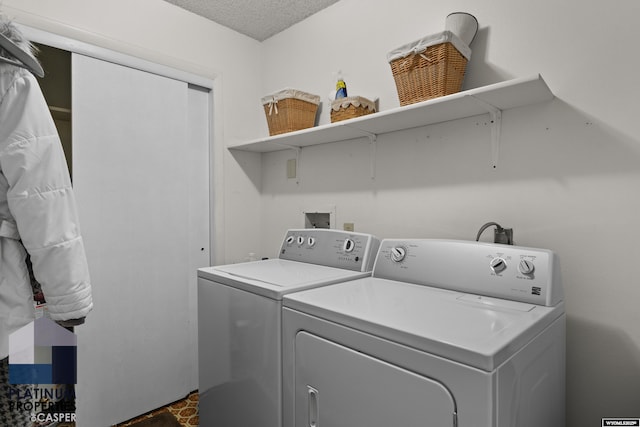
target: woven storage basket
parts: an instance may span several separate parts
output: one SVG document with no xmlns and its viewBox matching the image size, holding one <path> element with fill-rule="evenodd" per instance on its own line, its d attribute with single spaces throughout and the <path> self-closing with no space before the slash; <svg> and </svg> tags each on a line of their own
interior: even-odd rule
<svg viewBox="0 0 640 427">
<path fill-rule="evenodd" d="M 404 46 L 390 53 L 388 57 L 395 82 L 401 106 L 407 105 L 458 92 L 461 90 L 467 64 L 471 51 L 455 34 L 445 31 Z"/>
<path fill-rule="evenodd" d="M 314 126 L 320 98 L 319 96 L 293 89 L 286 89 L 262 98 L 263 105 L 268 125 L 270 135 L 276 135 L 312 127 Z"/>
<path fill-rule="evenodd" d="M 344 98 L 340 98 L 333 101 L 330 115 L 332 123 L 366 115 L 376 112 L 375 103 L 363 97 L 346 97 Z"/>
</svg>

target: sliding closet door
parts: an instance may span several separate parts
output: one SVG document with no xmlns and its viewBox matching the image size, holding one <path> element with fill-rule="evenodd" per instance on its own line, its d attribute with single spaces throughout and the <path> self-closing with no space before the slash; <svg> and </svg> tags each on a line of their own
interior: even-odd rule
<svg viewBox="0 0 640 427">
<path fill-rule="evenodd" d="M 193 266 L 193 235 L 188 228 L 195 195 L 190 193 L 190 181 L 195 179 L 189 161 L 195 156 L 188 146 L 189 87 L 186 83 L 92 58 L 74 54 L 72 60 L 72 84 L 74 184 L 92 280 L 95 307 L 84 326 L 78 328 L 78 378 L 77 393 L 79 425 L 112 425 L 180 398 L 193 389 L 193 368 L 195 361 L 193 342 L 193 305 L 190 275 L 196 276 Z M 198 251 L 208 253 L 208 232 L 204 243 L 197 242 Z"/>
<path fill-rule="evenodd" d="M 210 171 L 211 111 L 211 93 L 209 89 L 189 84 L 188 95 L 188 154 L 187 163 L 189 207 L 187 220 L 189 227 L 189 267 L 187 272 L 189 284 L 189 332 L 190 336 L 189 353 L 190 361 L 194 361 L 191 367 L 191 390 L 198 390 L 198 375 L 197 292 L 197 268 L 210 266 L 211 256 L 210 226 L 211 222 L 210 191 Z"/>
</svg>

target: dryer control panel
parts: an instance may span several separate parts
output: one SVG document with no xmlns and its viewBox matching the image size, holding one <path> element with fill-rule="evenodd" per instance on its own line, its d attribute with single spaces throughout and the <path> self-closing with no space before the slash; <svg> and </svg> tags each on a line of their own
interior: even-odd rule
<svg viewBox="0 0 640 427">
<path fill-rule="evenodd" d="M 373 276 L 393 280 L 425 285 L 464 292 L 484 296 L 488 296 L 547 306 L 554 306 L 564 298 L 559 275 L 559 267 L 556 255 L 549 250 L 479 242 L 431 239 L 384 239 L 381 244 L 374 268 Z"/>
<path fill-rule="evenodd" d="M 364 272 L 372 270 L 376 254 L 381 241 L 373 235 L 330 229 L 293 229 L 287 231 L 281 247 L 279 258 L 300 262 L 322 265 L 332 267 Z"/>
</svg>

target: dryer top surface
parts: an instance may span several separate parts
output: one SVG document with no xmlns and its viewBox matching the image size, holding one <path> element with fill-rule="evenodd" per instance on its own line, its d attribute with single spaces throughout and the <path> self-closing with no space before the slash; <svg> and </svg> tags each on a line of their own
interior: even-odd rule
<svg viewBox="0 0 640 427">
<path fill-rule="evenodd" d="M 333 322 L 452 360 L 488 371 L 493 370 L 529 342 L 565 312 L 563 303 L 553 307 L 549 307 L 448 290 L 372 277 L 368 277 L 289 295 L 283 299 L 284 306 Z"/>
</svg>

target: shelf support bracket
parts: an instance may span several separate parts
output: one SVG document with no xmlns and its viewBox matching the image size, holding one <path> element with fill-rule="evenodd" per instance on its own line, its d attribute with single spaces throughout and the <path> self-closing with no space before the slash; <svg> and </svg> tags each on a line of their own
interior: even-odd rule
<svg viewBox="0 0 640 427">
<path fill-rule="evenodd" d="M 370 144 L 371 153 L 370 160 L 370 175 L 372 180 L 375 180 L 376 176 L 376 172 L 377 140 L 377 134 L 372 133 L 364 131 L 362 131 L 365 136 L 369 138 Z"/>
<path fill-rule="evenodd" d="M 301 171 L 300 164 L 300 157 L 302 149 L 301 147 L 293 147 L 292 145 L 291 149 L 295 150 L 296 156 L 296 184 L 300 184 L 300 175 Z"/>
<path fill-rule="evenodd" d="M 293 145 L 285 144 L 277 142 L 272 142 L 272 144 L 282 147 L 284 149 L 290 149 L 296 151 L 300 151 L 301 147 L 300 147 Z"/>
<path fill-rule="evenodd" d="M 499 157 L 501 134 L 502 110 L 487 102 L 473 95 L 466 95 L 473 99 L 487 110 L 490 116 L 491 124 L 491 146 L 492 168 L 497 168 Z"/>
</svg>

